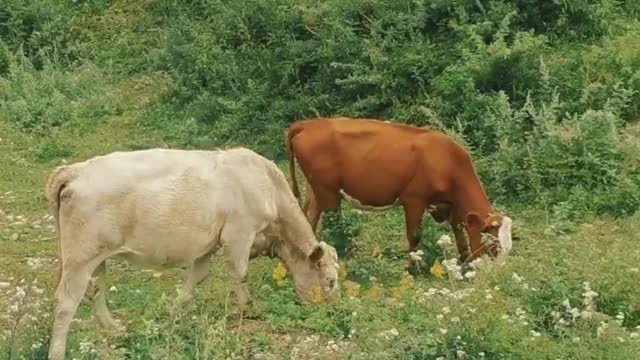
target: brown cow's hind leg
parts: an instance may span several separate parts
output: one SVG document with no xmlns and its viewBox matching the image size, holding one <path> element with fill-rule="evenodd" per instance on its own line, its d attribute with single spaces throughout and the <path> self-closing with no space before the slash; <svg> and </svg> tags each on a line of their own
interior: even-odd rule
<svg viewBox="0 0 640 360">
<path fill-rule="evenodd" d="M 313 231 L 315 232 L 321 215 L 321 211 L 319 209 L 318 203 L 312 189 L 309 186 L 307 189 L 307 197 L 304 206 L 303 211 L 309 222 L 311 226 Z"/>
<path fill-rule="evenodd" d="M 405 213 L 406 227 L 406 235 L 409 245 L 409 252 L 413 252 L 416 251 L 420 240 L 420 235 L 419 231 L 421 227 L 422 218 L 425 210 L 426 204 L 421 201 L 413 201 L 409 202 L 404 202 L 403 205 Z"/>
<path fill-rule="evenodd" d="M 316 232 L 319 220 L 320 220 L 323 212 L 338 209 L 340 205 L 341 197 L 339 193 L 326 190 L 315 190 L 309 187 L 307 193 L 307 199 L 305 203 L 304 210 L 306 216 L 314 232 Z"/>
</svg>

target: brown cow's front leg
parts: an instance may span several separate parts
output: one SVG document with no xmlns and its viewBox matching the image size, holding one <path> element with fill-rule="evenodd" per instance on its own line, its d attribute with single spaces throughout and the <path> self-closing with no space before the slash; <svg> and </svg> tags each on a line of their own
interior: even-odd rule
<svg viewBox="0 0 640 360">
<path fill-rule="evenodd" d="M 409 252 L 415 252 L 419 243 L 420 239 L 420 235 L 419 231 L 421 226 L 422 218 L 425 210 L 426 204 L 420 201 L 413 201 L 411 202 L 405 202 L 403 205 L 405 213 L 406 227 L 406 234 L 407 240 L 409 244 Z"/>
<path fill-rule="evenodd" d="M 463 226 L 452 221 L 451 224 L 454 234 L 458 251 L 460 258 L 460 262 L 462 263 L 466 262 L 469 257 L 469 248 L 468 244 L 463 227 Z"/>
</svg>

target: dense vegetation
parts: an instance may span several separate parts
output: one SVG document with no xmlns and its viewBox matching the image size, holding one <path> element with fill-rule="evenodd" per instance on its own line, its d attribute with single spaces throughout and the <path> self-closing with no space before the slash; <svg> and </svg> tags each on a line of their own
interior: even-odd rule
<svg viewBox="0 0 640 360">
<path fill-rule="evenodd" d="M 628 331 L 640 324 L 639 294 L 632 277 L 614 281 L 633 262 L 640 260 L 633 237 L 640 207 L 640 2 L 633 0 L 257 0 L 233 1 L 213 0 L 1 0 L 0 5 L 0 190 L 0 243 L 9 247 L 0 265 L 13 265 L 41 250 L 53 257 L 56 247 L 49 241 L 22 246 L 16 240 L 51 236 L 43 230 L 24 230 L 13 215 L 41 216 L 45 213 L 41 192 L 43 175 L 61 160 L 83 159 L 107 151 L 160 146 L 206 148 L 243 144 L 275 160 L 284 159 L 283 130 L 294 120 L 318 116 L 368 117 L 429 126 L 452 134 L 472 152 L 482 179 L 494 203 L 522 219 L 515 256 L 505 269 L 531 274 L 531 285 L 541 292 L 526 292 L 503 271 L 477 279 L 475 300 L 460 304 L 460 309 L 480 304 L 485 292 L 500 286 L 504 291 L 482 316 L 464 318 L 444 340 L 426 336 L 438 331 L 433 307 L 423 305 L 420 295 L 411 295 L 401 311 L 385 303 L 347 303 L 314 312 L 296 306 L 290 293 L 281 288 L 263 295 L 263 315 L 274 332 L 292 327 L 333 337 L 362 326 L 372 329 L 394 324 L 406 338 L 393 346 L 362 337 L 353 347 L 391 358 L 456 358 L 456 349 L 485 353 L 489 359 L 594 358 L 620 359 L 637 353 L 637 345 L 596 336 L 597 322 L 583 324 L 567 333 L 554 328 L 556 306 L 568 297 L 574 305 L 582 302 L 583 280 L 601 287 L 598 308 L 614 318 L 621 311 Z M 376 216 L 345 212 L 341 220 L 328 216 L 322 235 L 338 244 L 355 237 L 360 247 L 347 259 L 349 276 L 371 290 L 369 275 L 394 285 L 402 278 L 402 217 L 398 211 Z M 164 338 L 146 322 L 165 316 L 136 309 L 129 317 L 147 316 L 120 345 L 129 352 L 129 358 L 156 358 L 151 348 L 171 349 L 185 357 L 220 357 L 216 345 L 245 358 L 242 339 L 219 333 L 191 334 L 189 326 L 168 320 L 158 326 L 171 328 L 172 338 Z M 499 321 L 499 314 L 524 307 L 544 345 L 532 345 L 524 340 L 530 332 Z M 430 224 L 424 231 L 428 265 L 443 255 L 432 239 L 448 229 Z M 209 306 L 201 299 L 196 314 L 211 312 L 210 319 L 197 318 L 198 327 L 205 331 L 223 315 L 219 299 Z M 578 222 L 594 222 L 620 236 L 615 238 L 579 228 Z M 117 297 L 118 305 L 147 304 L 152 298 L 137 294 Z M 273 339 L 263 334 L 249 339 L 250 348 L 257 349 Z M 29 344 L 22 350 L 17 344 L 9 354 L 43 354 Z M 271 282 L 266 264 L 254 289 Z M 18 266 L 1 275 L 19 277 L 31 271 Z M 370 252 L 389 257 L 369 264 Z M 145 291 L 159 294 L 161 289 L 139 282 Z M 48 332 L 43 321 L 32 337 Z M 149 309 L 163 309 L 162 304 L 154 303 Z M 350 318 L 355 310 L 364 317 Z"/>
</svg>

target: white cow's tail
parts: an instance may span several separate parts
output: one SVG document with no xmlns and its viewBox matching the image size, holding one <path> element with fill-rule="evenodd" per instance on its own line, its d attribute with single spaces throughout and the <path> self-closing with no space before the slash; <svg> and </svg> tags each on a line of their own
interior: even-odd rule
<svg viewBox="0 0 640 360">
<path fill-rule="evenodd" d="M 61 243 L 60 245 L 61 238 L 59 222 L 59 215 L 61 195 L 62 192 L 70 181 L 74 178 L 74 174 L 70 167 L 64 165 L 56 168 L 49 174 L 45 188 L 45 193 L 48 203 L 49 213 L 54 218 L 58 244 L 58 257 L 59 267 L 55 281 L 56 287 L 59 282 L 62 274 L 62 264 Z"/>
</svg>

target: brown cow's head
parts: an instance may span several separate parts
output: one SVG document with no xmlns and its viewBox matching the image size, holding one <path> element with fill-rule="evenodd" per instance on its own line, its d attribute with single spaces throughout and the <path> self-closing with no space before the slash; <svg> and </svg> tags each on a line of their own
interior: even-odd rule
<svg viewBox="0 0 640 360">
<path fill-rule="evenodd" d="M 332 301 L 336 298 L 339 289 L 338 278 L 338 271 L 339 267 L 337 253 L 335 249 L 330 245 L 324 242 L 320 242 L 311 252 L 306 258 L 301 261 L 296 261 L 294 266 L 291 270 L 291 274 L 294 284 L 296 293 L 303 303 L 317 303 L 327 301 Z"/>
<path fill-rule="evenodd" d="M 499 215 L 490 213 L 484 217 L 475 212 L 469 212 L 466 217 L 466 228 L 469 238 L 470 244 L 481 244 L 483 235 L 486 234 L 498 240 L 500 246 L 500 250 L 504 253 L 509 253 L 512 247 L 512 239 L 511 232 L 512 220 L 507 216 Z M 497 257 L 498 251 L 495 241 L 487 245 L 491 257 Z"/>
</svg>

